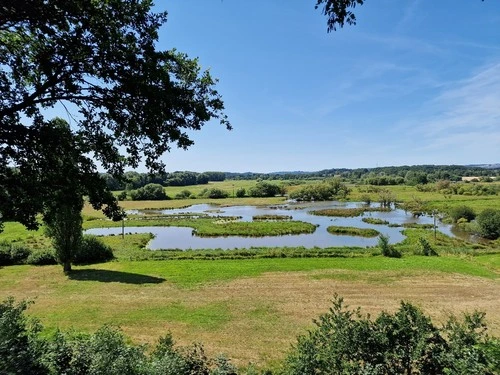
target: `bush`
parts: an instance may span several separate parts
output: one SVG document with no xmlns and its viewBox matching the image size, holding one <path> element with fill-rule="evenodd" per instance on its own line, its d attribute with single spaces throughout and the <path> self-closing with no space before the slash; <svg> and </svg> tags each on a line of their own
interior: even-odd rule
<svg viewBox="0 0 500 375">
<path fill-rule="evenodd" d="M 245 197 L 246 193 L 246 192 L 245 188 L 240 188 L 238 189 L 237 189 L 236 193 L 236 197 L 241 198 Z"/>
<path fill-rule="evenodd" d="M 212 188 L 210 189 L 203 189 L 201 193 L 200 191 L 200 196 L 205 198 L 216 199 L 221 199 L 226 198 L 230 195 L 227 192 L 221 189 L 217 188 Z"/>
<path fill-rule="evenodd" d="M 423 255 L 426 256 L 438 256 L 437 252 L 433 249 L 429 242 L 424 238 L 420 236 L 417 250 L 417 254 Z"/>
<path fill-rule="evenodd" d="M 468 221 L 469 222 L 475 219 L 476 215 L 473 209 L 467 206 L 456 206 L 458 207 L 453 207 L 450 211 L 450 216 L 453 222 L 455 223 L 459 222 L 460 219 L 464 219 Z"/>
<path fill-rule="evenodd" d="M 277 185 L 262 181 L 257 183 L 255 186 L 249 188 L 248 193 L 249 197 L 273 197 L 280 194 L 281 192 L 281 188 Z"/>
<path fill-rule="evenodd" d="M 26 261 L 27 264 L 34 265 L 53 265 L 57 264 L 56 256 L 54 250 L 52 249 L 38 249 L 40 250 L 35 250 L 31 252 Z"/>
<path fill-rule="evenodd" d="M 298 337 L 298 342 L 286 360 L 284 374 L 437 374 L 498 374 L 498 361 L 495 356 L 498 352 L 498 340 L 491 339 L 484 332 L 484 314 L 478 313 L 466 315 L 462 323 L 452 316 L 444 328 L 437 328 L 420 309 L 408 303 L 402 302 L 398 311 L 393 314 L 383 312 L 374 320 L 362 315 L 359 308 L 351 311 L 344 307 L 342 298 L 335 296 L 332 306 L 327 314 L 314 321 L 316 327 L 306 335 Z"/>
<path fill-rule="evenodd" d="M 0 266 L 5 266 L 18 264 L 22 264 L 26 263 L 26 261 L 31 252 L 28 248 L 21 246 L 9 243 L 9 242 L 4 241 L 0 243 Z"/>
<path fill-rule="evenodd" d="M 399 258 L 402 256 L 401 252 L 400 252 L 391 245 L 389 243 L 389 236 L 381 234 L 379 236 L 378 245 L 381 250 L 382 255 L 388 257 Z"/>
<path fill-rule="evenodd" d="M 131 199 L 135 201 L 144 200 L 165 200 L 170 199 L 166 194 L 162 185 L 153 183 L 150 183 L 136 190 L 131 190 L 130 195 Z"/>
<path fill-rule="evenodd" d="M 104 244 L 95 236 L 85 235 L 82 240 L 82 244 L 74 256 L 73 263 L 76 264 L 89 264 L 105 262 L 113 259 L 114 257 L 111 247 Z"/>
<path fill-rule="evenodd" d="M 23 313 L 29 305 L 25 301 L 15 304 L 13 298 L 8 298 L 0 304 L 0 374 L 44 374 L 48 373 L 40 361 L 42 357 L 40 341 L 38 340 L 37 336 L 41 329 L 37 321 L 28 319 Z"/>
<path fill-rule="evenodd" d="M 182 190 L 182 191 L 178 193 L 175 195 L 175 199 L 187 199 L 191 197 L 192 193 L 188 190 Z"/>
<path fill-rule="evenodd" d="M 492 209 L 485 209 L 478 215 L 476 221 L 478 225 L 480 235 L 485 238 L 492 239 L 496 239 L 500 237 L 500 210 Z"/>
</svg>

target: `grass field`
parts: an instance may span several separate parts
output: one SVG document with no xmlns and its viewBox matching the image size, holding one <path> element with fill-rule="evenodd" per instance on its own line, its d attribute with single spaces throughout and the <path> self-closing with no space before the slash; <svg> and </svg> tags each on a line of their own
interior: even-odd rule
<svg viewBox="0 0 500 375">
<path fill-rule="evenodd" d="M 375 315 L 383 310 L 396 311 L 401 300 L 409 301 L 419 306 L 437 322 L 443 322 L 449 314 L 477 310 L 484 311 L 491 334 L 500 336 L 500 240 L 486 244 L 474 244 L 439 234 L 434 238 L 432 231 L 420 228 L 403 230 L 407 238 L 395 246 L 404 253 L 401 260 L 381 257 L 377 248 L 343 248 L 326 250 L 297 248 L 251 249 L 234 252 L 219 250 L 153 252 L 143 248 L 152 236 L 145 234 L 104 237 L 104 241 L 114 249 L 116 260 L 108 263 L 77 267 L 69 277 L 64 275 L 60 266 L 11 266 L 0 268 L 0 298 L 34 299 L 35 303 L 28 311 L 40 319 L 47 334 L 58 328 L 92 331 L 105 324 L 119 325 L 134 342 L 152 343 L 169 331 L 180 344 L 202 342 L 210 355 L 224 352 L 241 367 L 253 363 L 260 367 L 272 367 L 281 360 L 297 336 L 312 326 L 312 320 L 327 310 L 334 293 L 343 296 L 349 305 L 362 307 L 363 311 Z M 487 207 L 500 208 L 500 198 L 496 196 L 445 196 L 431 192 L 419 192 L 413 187 L 389 187 L 398 200 L 420 199 L 442 212 L 455 205 L 468 205 L 478 212 Z M 284 197 L 270 198 L 231 198 L 219 200 L 195 199 L 182 200 L 122 202 L 124 209 L 163 209 L 183 207 L 199 203 L 212 203 L 220 205 L 271 205 L 283 203 Z M 40 248 L 51 246 L 50 242 L 43 234 L 43 229 L 36 232 L 26 231 L 20 224 L 7 222 L 0 240 Z M 426 239 L 442 256 L 428 257 L 413 255 L 421 237 Z M 229 191 L 254 185 L 255 181 L 227 181 L 211 184 Z M 85 227 L 97 226 L 102 214 L 85 206 Z M 358 201 L 363 193 L 353 186 L 350 201 Z M 276 226 L 290 224 L 285 221 L 272 223 Z M 377 193 L 370 193 L 373 201 L 377 201 Z M 232 254 L 244 259 L 227 259 Z M 179 188 L 194 191 L 193 187 Z M 174 189 L 166 193 L 174 196 Z"/>
<path fill-rule="evenodd" d="M 0 269 L 0 297 L 33 298 L 36 303 L 29 309 L 30 314 L 39 317 L 49 333 L 56 328 L 92 331 L 104 324 L 118 325 L 136 342 L 153 342 L 161 335 L 171 332 L 179 343 L 203 342 L 210 354 L 223 352 L 242 366 L 252 362 L 259 366 L 271 366 L 284 356 L 297 335 L 311 326 L 311 320 L 327 310 L 334 292 L 344 296 L 348 304 L 361 307 L 367 312 L 375 314 L 382 310 L 394 311 L 401 300 L 411 301 L 420 306 L 435 319 L 442 322 L 448 314 L 478 309 L 486 312 L 491 333 L 500 335 L 500 299 L 498 254 L 474 257 L 443 257 L 435 258 L 412 256 L 396 259 L 378 257 L 343 259 L 268 259 L 201 261 L 122 261 L 77 268 L 69 278 L 63 275 L 59 266 L 13 266 Z"/>
</svg>

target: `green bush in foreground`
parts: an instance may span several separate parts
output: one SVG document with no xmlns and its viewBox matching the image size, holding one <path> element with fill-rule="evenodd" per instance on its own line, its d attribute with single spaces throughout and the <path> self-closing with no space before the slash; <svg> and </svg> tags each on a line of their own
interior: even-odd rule
<svg viewBox="0 0 500 375">
<path fill-rule="evenodd" d="M 41 325 L 23 315 L 29 303 L 23 301 L 16 305 L 12 297 L 0 303 L 0 374 L 23 374 L 52 375 L 66 374 L 91 375 L 179 375 L 183 374 L 198 375 L 236 375 L 236 369 L 223 355 L 214 359 L 206 357 L 202 345 L 194 345 L 190 347 L 176 347 L 170 335 L 161 338 L 149 355 L 146 346 L 129 344 L 122 332 L 115 328 L 104 326 L 92 334 L 66 333 L 58 331 L 51 337 L 41 338 Z"/>
<path fill-rule="evenodd" d="M 500 348 L 500 341 L 490 338 L 485 333 L 484 314 L 476 312 L 465 316 L 462 322 L 452 316 L 443 328 L 437 328 L 421 310 L 409 303 L 402 302 L 398 311 L 393 314 L 382 312 L 374 321 L 368 316 L 361 315 L 359 308 L 351 311 L 344 307 L 343 299 L 336 296 L 329 311 L 313 322 L 317 326 L 306 335 L 299 337 L 296 345 L 286 360 L 285 367 L 281 374 L 363 374 L 367 375 L 384 374 L 497 374 L 500 369 L 498 355 Z"/>
<path fill-rule="evenodd" d="M 500 340 L 487 336 L 483 313 L 475 312 L 460 320 L 452 316 L 442 328 L 437 328 L 419 308 L 403 301 L 395 314 L 383 312 L 374 320 L 360 314 L 360 309 L 350 310 L 344 306 L 342 297 L 335 296 L 332 307 L 315 322 L 316 327 L 307 334 L 299 337 L 279 372 L 283 375 L 324 374 L 362 374 L 369 375 L 392 374 L 475 374 L 490 375 L 497 374 L 500 369 Z M 24 315 L 28 302 L 15 303 L 12 297 L 0 303 L 0 374 L 22 374 L 55 375 L 63 374 L 96 375 L 104 374 L 115 375 L 238 375 L 238 370 L 223 356 L 208 358 L 201 344 L 184 347 L 176 346 L 170 334 L 160 338 L 154 348 L 131 344 L 121 331 L 109 326 L 104 326 L 92 334 L 56 331 L 52 336 L 41 336 L 42 327 L 38 322 Z M 240 374 L 259 374 L 251 366 Z M 260 374 L 273 374 L 268 370 Z"/>
</svg>

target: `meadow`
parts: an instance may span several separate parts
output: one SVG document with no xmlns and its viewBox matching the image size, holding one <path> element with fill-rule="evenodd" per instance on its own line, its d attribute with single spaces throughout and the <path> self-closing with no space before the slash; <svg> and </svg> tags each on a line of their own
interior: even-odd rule
<svg viewBox="0 0 500 375">
<path fill-rule="evenodd" d="M 106 323 L 120 327 L 134 343 L 152 343 L 170 331 L 178 344 L 203 343 L 209 355 L 224 353 L 238 365 L 244 367 L 251 363 L 260 368 L 274 368 L 283 359 L 298 335 L 312 327 L 312 319 L 327 311 L 335 293 L 343 296 L 348 305 L 361 307 L 365 312 L 376 315 L 383 310 L 394 312 L 402 299 L 418 305 L 437 322 L 444 322 L 449 315 L 477 310 L 485 312 L 490 334 L 500 336 L 500 240 L 482 244 L 469 242 L 420 228 L 403 229 L 407 239 L 394 246 L 404 254 L 400 259 L 382 257 L 378 248 L 257 248 L 229 251 L 213 249 L 185 251 L 149 251 L 145 247 L 152 235 L 146 234 L 101 237 L 103 241 L 113 248 L 116 260 L 106 263 L 74 267 L 74 272 L 65 277 L 60 266 L 15 265 L 0 268 L 0 298 L 30 299 L 35 301 L 27 313 L 40 319 L 48 336 L 57 329 L 92 332 Z M 478 211 L 487 207 L 500 208 L 500 197 L 453 196 L 445 198 L 433 192 L 420 192 L 413 188 L 397 186 L 390 189 L 401 201 L 419 198 L 443 212 L 448 207 L 465 204 Z M 273 205 L 282 203 L 285 197 L 269 198 L 230 198 L 218 200 L 190 199 L 182 200 L 122 202 L 125 209 L 167 209 L 205 202 L 227 205 Z M 6 223 L 0 240 L 38 248 L 51 246 L 43 231 L 28 232 L 19 223 Z M 441 256 L 435 258 L 417 255 L 419 238 L 425 238 Z M 85 227 L 100 226 L 101 214 L 85 206 Z M 225 181 L 226 188 L 249 186 L 249 181 Z M 353 185 L 350 200 L 357 201 L 364 193 Z M 288 220 L 275 220 L 272 225 L 288 225 Z M 199 228 L 209 228 L 202 221 Z M 145 220 L 151 225 L 155 217 Z M 375 202 L 378 193 L 371 193 Z"/>
</svg>

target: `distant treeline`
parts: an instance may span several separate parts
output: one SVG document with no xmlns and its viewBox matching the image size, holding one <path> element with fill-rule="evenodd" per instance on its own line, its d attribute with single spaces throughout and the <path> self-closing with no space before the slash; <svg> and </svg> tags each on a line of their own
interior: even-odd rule
<svg viewBox="0 0 500 375">
<path fill-rule="evenodd" d="M 107 173 L 101 174 L 106 181 L 108 188 L 112 190 L 131 190 L 140 188 L 152 183 L 164 186 L 185 186 L 206 184 L 210 181 L 225 181 L 225 172 L 205 172 L 201 173 L 188 171 L 178 171 L 170 173 L 152 175 L 152 174 L 130 171 L 125 173 L 124 178 L 120 180 Z"/>
<path fill-rule="evenodd" d="M 443 180 L 459 181 L 464 177 L 477 177 L 486 182 L 489 178 L 500 177 L 500 165 L 487 168 L 479 166 L 439 165 L 419 165 L 415 166 L 396 166 L 352 169 L 342 168 L 327 169 L 314 172 L 292 172 L 260 173 L 248 172 L 242 173 L 209 171 L 200 173 L 188 171 L 178 171 L 170 173 L 152 175 L 147 173 L 125 172 L 125 179 L 119 180 L 108 174 L 102 174 L 111 190 L 130 190 L 137 189 L 151 183 L 159 184 L 163 186 L 185 186 L 206 184 L 210 181 L 239 180 L 306 180 L 339 177 L 348 182 L 382 186 L 387 185 L 416 185 L 430 183 Z"/>
<path fill-rule="evenodd" d="M 244 173 L 225 173 L 226 179 L 243 180 L 267 179 L 278 180 L 296 180 L 319 179 L 334 177 L 340 177 L 345 181 L 375 185 L 394 185 L 403 184 L 412 185 L 423 184 L 442 180 L 459 181 L 464 177 L 477 177 L 482 179 L 500 176 L 500 165 L 492 168 L 486 168 L 478 166 L 442 165 L 419 165 L 415 166 L 395 166 L 371 168 L 345 169 L 347 168 L 327 169 L 315 172 L 284 172 L 264 174 L 248 172 Z"/>
</svg>

